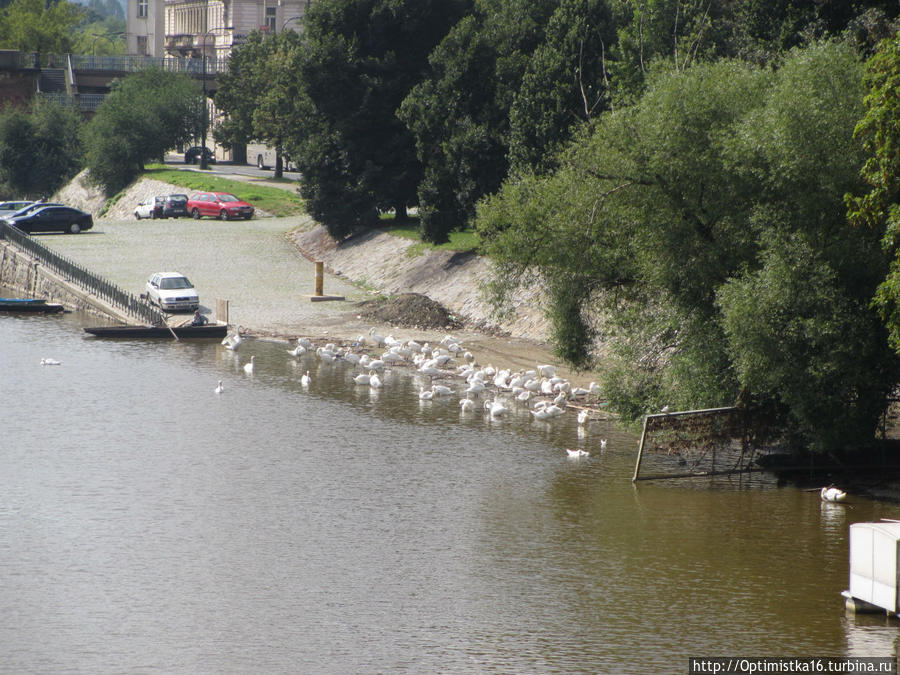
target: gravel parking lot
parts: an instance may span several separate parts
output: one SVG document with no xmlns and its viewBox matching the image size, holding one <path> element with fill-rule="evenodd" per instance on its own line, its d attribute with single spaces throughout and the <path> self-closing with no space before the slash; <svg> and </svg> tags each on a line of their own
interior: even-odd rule
<svg viewBox="0 0 900 675">
<path fill-rule="evenodd" d="M 308 296 L 314 292 L 314 264 L 303 257 L 287 239 L 286 233 L 304 223 L 303 217 L 253 219 L 249 221 L 228 221 L 180 219 L 152 220 L 97 220 L 93 230 L 79 235 L 38 235 L 39 242 L 135 294 L 142 293 L 148 276 L 157 271 L 178 271 L 189 277 L 198 291 L 203 311 L 213 317 L 217 298 L 230 300 L 230 324 L 250 327 L 256 332 L 283 335 L 313 334 L 309 327 L 345 324 L 353 315 L 353 303 L 368 298 L 368 293 L 326 273 L 324 294 L 346 296 L 346 301 L 311 302 Z"/>
</svg>

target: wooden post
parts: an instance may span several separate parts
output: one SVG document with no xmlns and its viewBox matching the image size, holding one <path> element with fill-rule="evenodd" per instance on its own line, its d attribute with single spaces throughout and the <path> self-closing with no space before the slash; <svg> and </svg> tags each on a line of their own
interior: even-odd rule
<svg viewBox="0 0 900 675">
<path fill-rule="evenodd" d="M 324 274 L 324 263 L 318 260 L 315 264 L 315 285 L 314 296 L 323 296 Z"/>
<path fill-rule="evenodd" d="M 216 321 L 219 323 L 224 323 L 227 325 L 229 322 L 229 300 L 225 299 L 216 299 Z"/>
<path fill-rule="evenodd" d="M 647 427 L 648 416 L 645 416 L 643 422 L 643 426 L 636 463 L 634 473 L 632 480 L 634 482 L 638 480 L 638 476 L 642 459 L 642 454 L 644 446 Z"/>
</svg>

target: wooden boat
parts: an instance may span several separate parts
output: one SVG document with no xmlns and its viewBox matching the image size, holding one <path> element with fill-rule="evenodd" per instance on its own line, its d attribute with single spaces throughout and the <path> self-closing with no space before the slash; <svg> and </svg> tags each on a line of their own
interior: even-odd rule
<svg viewBox="0 0 900 675">
<path fill-rule="evenodd" d="M 55 303 L 47 303 L 45 299 L 29 299 L 7 298 L 0 298 L 0 311 L 15 312 L 36 312 L 51 313 L 60 312 L 64 309 L 63 305 Z"/>
<path fill-rule="evenodd" d="M 189 325 L 168 327 L 164 325 L 158 326 L 139 325 L 135 326 L 128 325 L 110 326 L 84 327 L 84 331 L 97 337 L 112 338 L 132 338 L 136 339 L 153 338 L 173 338 L 173 330 L 179 339 L 191 338 L 192 339 L 200 338 L 223 339 L 227 333 L 227 324 L 221 323 L 212 323 L 204 325 L 196 326 Z"/>
</svg>

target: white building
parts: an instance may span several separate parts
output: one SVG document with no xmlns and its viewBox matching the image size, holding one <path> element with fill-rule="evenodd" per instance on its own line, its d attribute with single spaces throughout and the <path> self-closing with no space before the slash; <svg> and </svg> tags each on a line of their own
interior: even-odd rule
<svg viewBox="0 0 900 675">
<path fill-rule="evenodd" d="M 205 54 L 210 59 L 227 56 L 233 46 L 241 44 L 252 31 L 259 30 L 277 33 L 297 26 L 297 21 L 311 4 L 311 0 L 128 0 L 126 20 L 126 50 L 128 54 L 157 57 L 201 57 Z"/>
</svg>

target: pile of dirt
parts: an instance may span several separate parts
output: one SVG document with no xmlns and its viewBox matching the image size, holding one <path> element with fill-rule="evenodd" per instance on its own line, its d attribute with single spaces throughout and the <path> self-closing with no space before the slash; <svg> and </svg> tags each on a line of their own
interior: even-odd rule
<svg viewBox="0 0 900 675">
<path fill-rule="evenodd" d="M 418 329 L 434 329 L 451 330 L 463 328 L 463 322 L 456 316 L 448 311 L 444 306 L 422 294 L 414 293 L 405 293 L 383 300 L 372 300 L 363 302 L 358 305 L 360 318 L 389 324 L 398 327 Z"/>
</svg>

